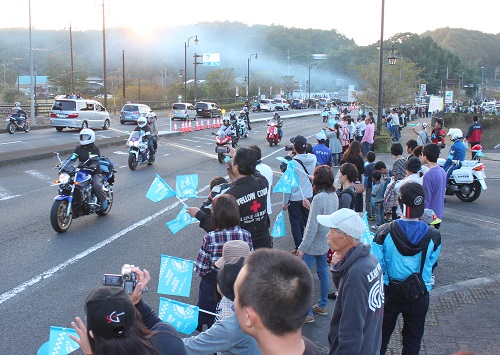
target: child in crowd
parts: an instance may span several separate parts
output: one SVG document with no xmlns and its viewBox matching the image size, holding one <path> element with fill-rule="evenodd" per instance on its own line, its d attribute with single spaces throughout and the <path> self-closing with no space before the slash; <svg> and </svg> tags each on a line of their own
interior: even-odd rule
<svg viewBox="0 0 500 355">
<path fill-rule="evenodd" d="M 373 184 L 373 186 L 371 190 L 371 194 L 373 203 L 376 220 L 376 225 L 371 227 L 377 229 L 384 223 L 384 200 L 385 184 L 382 180 L 382 175 L 380 171 L 376 170 L 371 173 Z"/>
<path fill-rule="evenodd" d="M 371 201 L 372 191 L 372 173 L 375 169 L 375 160 L 376 156 L 373 151 L 369 151 L 366 155 L 366 162 L 364 176 L 364 183 L 366 195 L 365 196 L 365 211 L 367 212 L 367 216 L 368 220 L 372 221 L 375 219 L 374 214 L 373 206 Z"/>
</svg>

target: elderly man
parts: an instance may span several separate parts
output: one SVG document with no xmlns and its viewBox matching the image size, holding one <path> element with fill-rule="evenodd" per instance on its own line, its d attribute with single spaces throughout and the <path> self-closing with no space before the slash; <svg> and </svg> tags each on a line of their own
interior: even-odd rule
<svg viewBox="0 0 500 355">
<path fill-rule="evenodd" d="M 332 260 L 332 271 L 333 281 L 337 288 L 338 294 L 330 324 L 329 338 L 330 348 L 329 354 L 375 354 L 379 352 L 381 344 L 384 295 L 383 286 L 382 269 L 376 257 L 370 253 L 370 246 L 361 243 L 360 239 L 364 232 L 365 225 L 358 214 L 352 210 L 343 208 L 330 215 L 318 215 L 317 219 L 320 224 L 330 228 L 327 238 L 330 248 L 335 251 Z"/>
</svg>

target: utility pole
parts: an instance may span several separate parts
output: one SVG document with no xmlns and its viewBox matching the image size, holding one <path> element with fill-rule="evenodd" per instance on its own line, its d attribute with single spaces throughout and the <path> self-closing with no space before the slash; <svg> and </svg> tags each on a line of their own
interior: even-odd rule
<svg viewBox="0 0 500 355">
<path fill-rule="evenodd" d="M 71 64 L 71 89 L 73 94 L 75 94 L 75 88 L 74 69 L 73 48 L 72 43 L 72 30 L 71 21 L 70 23 L 70 46 Z"/>
<path fill-rule="evenodd" d="M 102 1 L 103 21 L 103 79 L 104 99 L 104 106 L 107 110 L 107 82 L 106 55 L 106 40 L 105 19 L 105 7 L 104 0 Z"/>
<path fill-rule="evenodd" d="M 33 74 L 34 70 L 34 62 L 33 55 L 31 27 L 31 0 L 29 0 L 29 36 L 30 58 L 30 96 L 31 100 L 30 105 L 30 114 L 31 124 L 34 125 L 36 124 L 35 108 L 34 93 L 34 78 Z"/>
<path fill-rule="evenodd" d="M 123 105 L 125 104 L 126 90 L 125 70 L 125 57 L 124 50 L 122 50 L 122 74 L 123 80 L 122 87 Z"/>
<path fill-rule="evenodd" d="M 196 103 L 198 99 L 197 98 L 197 65 L 202 64 L 204 63 L 200 62 L 197 62 L 197 59 L 203 57 L 202 55 L 198 55 L 195 53 L 193 57 L 194 57 L 194 103 Z"/>
</svg>

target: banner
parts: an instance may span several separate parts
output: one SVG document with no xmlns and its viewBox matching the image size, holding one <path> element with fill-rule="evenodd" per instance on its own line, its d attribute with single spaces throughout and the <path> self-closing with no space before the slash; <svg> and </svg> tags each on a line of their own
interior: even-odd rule
<svg viewBox="0 0 500 355">
<path fill-rule="evenodd" d="M 155 178 L 150 187 L 146 195 L 147 198 L 154 202 L 158 202 L 165 199 L 175 195 L 175 193 L 171 187 L 157 174 L 155 174 Z"/>
<path fill-rule="evenodd" d="M 187 226 L 188 225 L 193 223 L 197 223 L 199 221 L 195 218 L 192 218 L 186 211 L 186 206 L 183 206 L 183 207 L 178 214 L 175 219 L 166 223 L 166 224 L 173 234 L 175 234 L 180 230 Z"/>
<path fill-rule="evenodd" d="M 79 344 L 77 343 L 69 337 L 70 334 L 78 338 L 78 336 L 75 330 L 71 328 L 66 328 L 51 326 L 50 331 L 49 341 L 43 344 L 38 350 L 37 355 L 63 355 L 69 354 L 80 348 Z"/>
<path fill-rule="evenodd" d="M 445 91 L 445 103 L 448 104 L 452 104 L 453 102 L 453 91 Z"/>
<path fill-rule="evenodd" d="M 276 220 L 272 229 L 271 236 L 276 237 L 281 237 L 286 236 L 285 223 L 284 215 L 284 211 L 282 210 L 277 216 Z"/>
<path fill-rule="evenodd" d="M 166 255 L 161 255 L 161 261 L 158 285 L 158 293 L 163 294 L 179 296 L 189 297 L 190 293 L 194 263 L 193 261 L 174 257 Z"/>
<path fill-rule="evenodd" d="M 273 188 L 273 193 L 279 192 L 290 193 L 293 187 L 299 186 L 298 178 L 295 169 L 295 164 L 293 161 L 289 161 L 283 158 L 276 158 L 281 161 L 286 162 L 288 165 L 287 169 L 280 178 L 276 184 Z"/>
<path fill-rule="evenodd" d="M 197 328 L 198 322 L 199 307 L 160 297 L 160 302 L 158 316 L 163 321 L 170 324 L 180 332 L 186 334 L 190 334 Z"/>
<path fill-rule="evenodd" d="M 367 212 L 365 212 L 362 218 L 365 228 L 364 232 L 361 238 L 361 242 L 365 244 L 370 244 L 370 246 L 372 242 L 374 237 L 374 233 L 372 231 L 371 233 L 370 227 L 367 216 Z"/>
<path fill-rule="evenodd" d="M 197 198 L 196 192 L 198 185 L 198 174 L 192 174 L 190 175 L 180 175 L 176 176 L 176 193 L 179 198 Z"/>
</svg>

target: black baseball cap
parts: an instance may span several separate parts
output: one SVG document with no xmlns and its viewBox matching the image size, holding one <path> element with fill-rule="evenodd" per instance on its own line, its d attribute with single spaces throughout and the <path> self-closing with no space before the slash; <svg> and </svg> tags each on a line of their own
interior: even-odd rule
<svg viewBox="0 0 500 355">
<path fill-rule="evenodd" d="M 300 135 L 298 135 L 296 136 L 291 138 L 290 141 L 290 142 L 294 144 L 295 147 L 302 147 L 304 150 L 307 144 L 307 140 L 304 136 Z"/>
<path fill-rule="evenodd" d="M 421 169 L 421 162 L 419 158 L 417 157 L 411 157 L 407 160 L 406 165 L 406 170 L 412 172 L 412 173 L 416 173 L 420 171 Z"/>
<path fill-rule="evenodd" d="M 424 205 L 425 197 L 425 193 L 422 185 L 416 182 L 409 182 L 402 185 L 399 192 L 399 202 L 402 213 L 404 217 L 411 218 L 419 218 L 423 215 L 425 207 Z"/>
<path fill-rule="evenodd" d="M 87 296 L 85 303 L 85 309 L 87 321 L 87 328 L 92 331 L 95 335 L 106 338 L 123 337 L 127 336 L 129 331 L 135 322 L 136 314 L 136 310 L 129 297 L 122 287 L 103 286 L 94 290 Z"/>
</svg>

